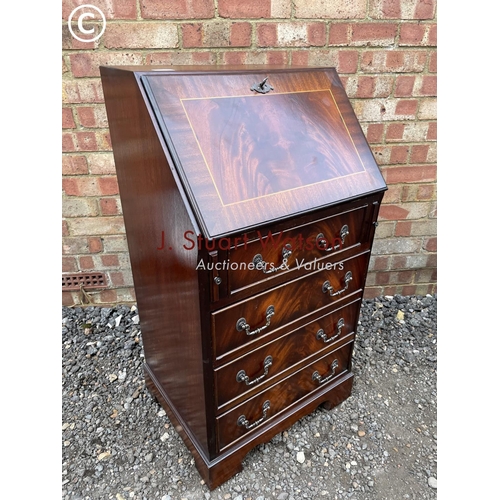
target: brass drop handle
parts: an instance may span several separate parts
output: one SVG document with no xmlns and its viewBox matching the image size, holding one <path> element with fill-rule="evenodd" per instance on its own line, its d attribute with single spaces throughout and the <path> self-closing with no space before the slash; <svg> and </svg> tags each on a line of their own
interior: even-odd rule
<svg viewBox="0 0 500 500">
<path fill-rule="evenodd" d="M 333 288 L 328 280 L 323 283 L 322 289 L 323 293 L 327 293 L 328 292 L 331 297 L 337 296 L 338 295 L 344 292 L 348 289 L 349 281 L 353 280 L 352 276 L 352 272 L 351 271 L 347 271 L 344 277 L 344 288 L 341 289 L 335 292 Z"/>
<path fill-rule="evenodd" d="M 236 377 L 237 382 L 244 382 L 248 386 L 254 385 L 258 383 L 264 379 L 268 375 L 269 369 L 272 365 L 273 359 L 270 355 L 265 358 L 264 363 L 264 373 L 258 377 L 251 381 L 247 374 L 246 374 L 245 370 L 240 370 Z"/>
<path fill-rule="evenodd" d="M 340 236 L 341 244 L 337 244 L 333 246 L 328 246 L 327 248 L 328 242 L 323 233 L 319 233 L 316 238 L 316 243 L 317 247 L 326 252 L 329 252 L 333 250 L 339 250 L 344 243 L 346 237 L 349 233 L 349 229 L 347 224 L 342 226 L 340 232 Z"/>
<path fill-rule="evenodd" d="M 239 319 L 236 324 L 237 331 L 241 331 L 245 330 L 247 335 L 254 335 L 259 333 L 265 329 L 270 325 L 272 316 L 276 313 L 273 305 L 270 305 L 266 310 L 266 324 L 263 326 L 254 330 L 255 331 L 250 331 L 251 327 L 246 321 L 244 317 Z"/>
<path fill-rule="evenodd" d="M 250 423 L 245 416 L 246 415 L 242 415 L 238 418 L 237 423 L 238 426 L 243 426 L 247 429 L 249 430 L 254 428 L 264 421 L 267 417 L 267 413 L 270 409 L 270 401 L 266 400 L 263 405 L 262 408 L 262 413 L 263 413 L 262 417 L 251 424 Z"/>
<path fill-rule="evenodd" d="M 341 317 L 337 323 L 337 333 L 328 338 L 326 333 L 325 333 L 323 329 L 319 329 L 317 332 L 316 337 L 318 340 L 323 340 L 325 344 L 326 343 L 332 342 L 334 340 L 338 338 L 341 334 L 342 329 L 345 325 L 344 319 L 342 318 Z"/>
<path fill-rule="evenodd" d="M 292 248 L 291 244 L 286 244 L 282 250 L 282 261 L 281 265 L 277 266 L 272 263 L 270 264 L 264 261 L 261 254 L 256 254 L 252 261 L 256 269 L 261 270 L 264 274 L 268 274 L 282 270 L 288 269 L 288 259 L 292 253 Z"/>
<path fill-rule="evenodd" d="M 335 377 L 335 371 L 338 366 L 338 361 L 339 360 L 335 359 L 330 366 L 330 368 L 332 372 L 331 374 L 325 377 L 320 376 L 318 371 L 315 371 L 312 376 L 312 379 L 320 384 L 326 383 Z"/>
</svg>

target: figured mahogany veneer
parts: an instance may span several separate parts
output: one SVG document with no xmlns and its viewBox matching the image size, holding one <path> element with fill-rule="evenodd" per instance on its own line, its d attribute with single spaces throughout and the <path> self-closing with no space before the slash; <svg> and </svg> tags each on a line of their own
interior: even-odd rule
<svg viewBox="0 0 500 500">
<path fill-rule="evenodd" d="M 351 356 L 378 212 L 386 186 L 334 68 L 256 67 L 100 67 L 144 343 L 146 382 L 192 453 L 199 472 L 211 490 L 241 470 L 241 462 L 250 449 L 270 439 L 322 404 L 331 409 L 349 396 L 352 388 Z M 266 78 L 273 90 L 263 94 L 253 90 Z"/>
</svg>

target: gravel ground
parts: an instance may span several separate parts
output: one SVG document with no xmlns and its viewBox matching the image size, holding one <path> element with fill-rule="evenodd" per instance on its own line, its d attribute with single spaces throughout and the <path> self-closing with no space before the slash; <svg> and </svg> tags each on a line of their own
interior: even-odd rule
<svg viewBox="0 0 500 500">
<path fill-rule="evenodd" d="M 198 474 L 190 454 L 163 411 L 145 388 L 142 373 L 143 353 L 138 311 L 135 307 L 119 306 L 112 308 L 63 308 L 62 349 L 63 364 L 62 499 L 162 500 L 203 499 L 246 500 L 351 499 L 368 500 L 435 499 L 437 491 L 436 338 L 436 296 L 390 296 L 363 301 L 353 361 L 355 378 L 352 397 L 331 411 L 320 408 L 265 444 L 255 448 L 244 458 L 243 471 L 210 493 Z"/>
</svg>

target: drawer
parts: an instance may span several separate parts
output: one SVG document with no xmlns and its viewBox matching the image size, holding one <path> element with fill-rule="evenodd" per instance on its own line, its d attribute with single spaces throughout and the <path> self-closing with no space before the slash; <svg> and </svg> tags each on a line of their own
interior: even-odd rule
<svg viewBox="0 0 500 500">
<path fill-rule="evenodd" d="M 228 293 L 235 293 L 244 288 L 256 285 L 287 273 L 291 271 L 302 270 L 302 274 L 307 272 L 304 264 L 312 261 L 324 259 L 330 256 L 355 247 L 363 243 L 364 221 L 368 219 L 367 214 L 368 204 L 361 207 L 288 230 L 276 232 L 265 232 L 256 231 L 256 238 L 250 241 L 243 241 L 238 245 L 230 249 L 228 256 L 231 263 L 238 263 L 228 270 Z"/>
<path fill-rule="evenodd" d="M 239 348 L 253 342 L 261 344 L 270 340 L 269 336 L 279 329 L 286 327 L 299 320 L 303 323 L 313 314 L 318 314 L 333 304 L 361 290 L 364 285 L 370 252 L 366 251 L 361 254 L 339 262 L 330 261 L 319 263 L 317 267 L 324 266 L 306 276 L 294 280 L 215 312 L 211 314 L 212 328 L 212 340 L 216 360 Z M 257 348 L 256 344 L 250 348 Z"/>
<path fill-rule="evenodd" d="M 355 300 L 274 340 L 247 354 L 215 370 L 216 402 L 219 409 L 230 403 L 234 403 L 235 398 L 245 397 L 251 392 L 257 392 L 270 385 L 287 372 L 307 362 L 311 357 L 336 347 L 355 331 L 362 297 L 358 296 Z"/>
<path fill-rule="evenodd" d="M 217 425 L 219 448 L 223 449 L 239 438 L 251 432 L 295 402 L 313 393 L 317 389 L 335 381 L 350 369 L 350 357 L 353 345 L 353 340 L 279 382 L 216 419 Z"/>
</svg>

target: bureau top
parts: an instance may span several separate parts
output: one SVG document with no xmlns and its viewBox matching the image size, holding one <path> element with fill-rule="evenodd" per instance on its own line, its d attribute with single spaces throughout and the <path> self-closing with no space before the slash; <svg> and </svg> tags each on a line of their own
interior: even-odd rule
<svg viewBox="0 0 500 500">
<path fill-rule="evenodd" d="M 101 67 L 102 76 L 112 75 L 115 85 L 125 73 L 133 72 L 135 77 L 132 81 L 140 88 L 150 112 L 181 181 L 183 189 L 204 235 L 209 238 L 227 235 L 385 189 L 386 185 L 334 68 L 314 68 L 281 66 L 157 67 L 128 67 L 119 68 Z"/>
</svg>

